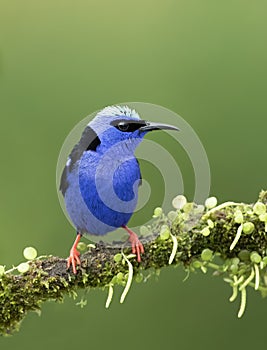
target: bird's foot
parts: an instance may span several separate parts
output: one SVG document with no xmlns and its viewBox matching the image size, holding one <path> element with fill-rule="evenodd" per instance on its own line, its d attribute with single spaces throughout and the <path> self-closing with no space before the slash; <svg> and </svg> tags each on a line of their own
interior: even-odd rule
<svg viewBox="0 0 267 350">
<path fill-rule="evenodd" d="M 73 273 L 76 274 L 77 272 L 76 267 L 77 263 L 79 265 L 81 264 L 80 257 L 79 259 L 80 254 L 78 250 L 77 251 L 77 246 L 81 237 L 81 234 L 78 234 L 76 239 L 70 251 L 70 255 L 68 259 L 67 260 L 67 269 L 69 269 L 71 265 L 72 267 Z"/>
<path fill-rule="evenodd" d="M 126 226 L 123 226 L 123 227 L 129 234 L 130 235 L 129 240 L 131 243 L 132 249 L 132 253 L 137 255 L 137 261 L 140 262 L 141 262 L 141 254 L 145 253 L 144 252 L 144 248 L 138 237 L 136 233 L 131 230 Z"/>
<path fill-rule="evenodd" d="M 78 249 L 71 249 L 69 258 L 67 260 L 67 269 L 69 269 L 71 265 L 72 267 L 74 275 L 75 274 L 77 273 L 76 266 L 77 264 L 80 265 L 80 257 L 79 259 L 80 253 L 76 250 Z"/>
</svg>

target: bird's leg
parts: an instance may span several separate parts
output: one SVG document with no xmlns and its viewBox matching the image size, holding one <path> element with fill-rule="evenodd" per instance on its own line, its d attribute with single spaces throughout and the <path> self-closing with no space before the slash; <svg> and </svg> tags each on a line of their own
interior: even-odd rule
<svg viewBox="0 0 267 350">
<path fill-rule="evenodd" d="M 80 256 L 80 254 L 77 250 L 77 246 L 82 236 L 79 232 L 77 232 L 77 236 L 73 245 L 70 251 L 70 255 L 68 259 L 67 260 L 67 269 L 69 269 L 72 264 L 73 273 L 75 274 L 77 273 L 76 266 L 77 264 L 81 264 L 79 256 Z"/>
<path fill-rule="evenodd" d="M 138 237 L 136 233 L 135 233 L 131 230 L 125 225 L 123 225 L 122 228 L 124 228 L 129 234 L 130 235 L 129 240 L 131 243 L 132 249 L 132 253 L 137 255 L 137 261 L 140 262 L 141 262 L 141 258 L 140 254 L 143 254 L 144 252 L 144 248 Z"/>
</svg>

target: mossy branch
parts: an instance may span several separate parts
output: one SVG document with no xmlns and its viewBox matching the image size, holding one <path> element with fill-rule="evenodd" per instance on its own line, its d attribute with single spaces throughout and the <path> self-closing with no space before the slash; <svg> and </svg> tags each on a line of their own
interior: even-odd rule
<svg viewBox="0 0 267 350">
<path fill-rule="evenodd" d="M 118 284 L 126 286 L 120 302 L 123 302 L 131 283 L 131 275 L 138 283 L 143 280 L 147 270 L 157 272 L 163 267 L 169 265 L 176 266 L 180 264 L 189 272 L 199 270 L 205 273 L 209 269 L 214 270 L 215 274 L 223 276 L 225 281 L 232 287 L 233 293 L 229 301 L 234 301 L 240 292 L 241 304 L 238 317 L 241 317 L 245 310 L 246 298 L 246 287 L 250 286 L 260 291 L 263 296 L 267 296 L 267 215 L 266 211 L 267 191 L 262 191 L 256 203 L 250 204 L 227 202 L 210 209 L 212 200 L 206 203 L 206 207 L 192 203 L 183 203 L 180 208 L 165 215 L 158 210 L 153 225 L 143 230 L 149 232 L 144 243 L 145 252 L 142 256 L 142 262 L 138 264 L 133 257 L 129 248 L 120 249 L 99 244 L 94 247 L 90 247 L 81 257 L 81 265 L 76 275 L 66 269 L 66 259 L 51 256 L 37 258 L 29 262 L 28 271 L 24 273 L 18 273 L 15 268 L 8 272 L 3 271 L 0 280 L 0 335 L 10 334 L 19 327 L 20 323 L 29 311 L 39 311 L 43 302 L 49 300 L 61 301 L 65 294 L 75 295 L 78 288 L 106 288 L 108 291 L 107 308 L 112 300 L 113 287 Z"/>
</svg>

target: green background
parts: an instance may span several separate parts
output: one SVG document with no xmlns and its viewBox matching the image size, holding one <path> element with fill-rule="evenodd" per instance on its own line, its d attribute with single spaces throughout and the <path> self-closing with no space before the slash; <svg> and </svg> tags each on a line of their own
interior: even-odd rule
<svg viewBox="0 0 267 350">
<path fill-rule="evenodd" d="M 65 257 L 74 238 L 74 232 L 63 214 L 58 201 L 55 184 L 55 171 L 58 154 L 65 137 L 75 124 L 87 115 L 107 105 L 125 101 L 142 101 L 162 105 L 180 114 L 197 132 L 205 147 L 210 161 L 212 179 L 211 190 L 220 200 L 254 201 L 259 191 L 266 186 L 266 85 L 267 77 L 266 16 L 267 6 L 265 1 L 202 1 L 196 0 L 130 1 L 1 0 L 0 17 L 1 54 L 0 68 L 1 89 L 0 157 L 1 161 L 0 204 L 1 241 L 0 250 L 0 263 L 9 266 L 21 262 L 23 247 L 34 245 L 41 254 L 49 253 Z M 199 274 L 193 275 L 183 284 L 184 273 L 181 268 L 163 270 L 158 282 L 153 279 L 144 284 L 134 284 L 124 305 L 119 304 L 120 289 L 116 289 L 114 299 L 109 310 L 104 309 L 106 292 L 92 290 L 88 295 L 88 305 L 82 310 L 67 298 L 65 304 L 45 303 L 40 319 L 36 314 L 30 314 L 22 325 L 21 331 L 10 338 L 0 338 L 0 349 L 92 348 L 105 349 L 160 349 L 164 347 L 190 349 L 225 349 L 261 347 L 266 345 L 266 300 L 262 300 L 257 293 L 250 291 L 247 310 L 242 320 L 237 320 L 238 303 L 229 304 L 230 288 L 219 278 Z"/>
</svg>

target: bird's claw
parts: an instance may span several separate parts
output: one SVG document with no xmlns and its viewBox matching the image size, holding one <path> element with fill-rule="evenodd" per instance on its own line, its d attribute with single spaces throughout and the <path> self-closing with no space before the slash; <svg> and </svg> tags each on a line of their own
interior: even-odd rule
<svg viewBox="0 0 267 350">
<path fill-rule="evenodd" d="M 130 240 L 132 248 L 132 253 L 137 255 L 137 261 L 140 262 L 141 262 L 141 254 L 145 253 L 144 252 L 144 248 L 142 244 L 138 238 L 139 237 L 135 234 L 133 232 L 130 236 L 129 240 Z"/>
<path fill-rule="evenodd" d="M 80 257 L 79 259 L 80 254 L 75 247 L 70 250 L 70 255 L 68 259 L 67 260 L 67 269 L 69 269 L 71 265 L 72 267 L 73 273 L 75 274 L 77 273 L 76 266 L 81 264 Z"/>
</svg>

